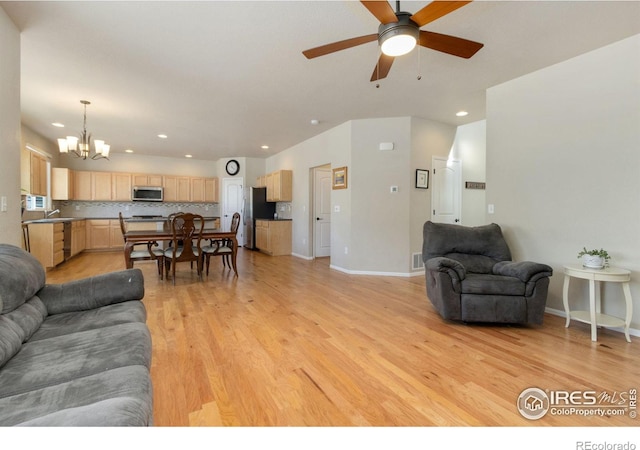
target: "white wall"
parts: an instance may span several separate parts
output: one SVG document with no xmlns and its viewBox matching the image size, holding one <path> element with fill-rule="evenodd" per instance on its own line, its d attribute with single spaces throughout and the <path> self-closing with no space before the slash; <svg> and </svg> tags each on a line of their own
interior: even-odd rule
<svg viewBox="0 0 640 450">
<path fill-rule="evenodd" d="M 486 121 L 482 120 L 470 124 L 459 126 L 456 131 L 455 141 L 452 148 L 451 157 L 462 161 L 462 197 L 461 224 L 465 226 L 476 226 L 486 224 L 486 199 L 485 190 L 464 188 L 466 181 L 479 182 L 486 182 Z"/>
<path fill-rule="evenodd" d="M 487 90 L 487 202 L 495 204 L 495 215 L 486 217 L 502 225 L 516 259 L 527 259 L 550 264 L 554 269 L 548 302 L 549 307 L 562 310 L 563 264 L 579 262 L 576 255 L 583 246 L 607 249 L 614 259 L 612 264 L 632 270 L 631 292 L 634 298 L 633 327 L 640 328 L 640 90 L 640 34 Z M 624 317 L 620 286 L 607 286 L 604 292 L 604 312 Z M 575 304 L 587 309 L 585 289 L 572 288 L 572 297 L 581 295 L 582 301 L 574 300 Z"/>
<path fill-rule="evenodd" d="M 334 268 L 353 273 L 372 273 L 404 275 L 411 273 L 411 254 L 422 249 L 422 226 L 427 219 L 430 208 L 430 192 L 415 188 L 415 168 L 429 168 L 432 155 L 447 155 L 451 149 L 455 133 L 455 127 L 417 118 L 402 117 L 398 118 L 365 119 L 347 122 L 267 159 L 266 172 L 282 169 L 293 169 L 293 254 L 304 257 L 312 257 L 311 234 L 312 229 L 310 169 L 329 163 L 333 168 L 348 166 L 348 189 L 332 190 L 332 210 L 339 205 L 340 212 L 332 211 L 332 239 L 331 264 Z M 394 142 L 394 151 L 379 151 L 380 142 Z M 398 193 L 390 193 L 390 186 L 398 186 Z"/>
<path fill-rule="evenodd" d="M 7 205 L 7 211 L 0 211 L 0 242 L 21 246 L 20 186 L 21 182 L 19 168 L 21 163 L 20 140 L 20 35 L 18 30 L 0 6 L 0 152 L 2 163 L 0 167 L 0 197 L 6 197 Z"/>
</svg>

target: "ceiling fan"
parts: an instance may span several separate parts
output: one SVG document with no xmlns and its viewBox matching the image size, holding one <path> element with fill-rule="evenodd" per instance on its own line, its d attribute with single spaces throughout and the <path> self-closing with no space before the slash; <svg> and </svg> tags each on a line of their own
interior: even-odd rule
<svg viewBox="0 0 640 450">
<path fill-rule="evenodd" d="M 332 43 L 306 50 L 302 52 L 308 59 L 314 58 L 367 43 L 377 39 L 382 51 L 370 81 L 374 81 L 387 77 L 395 57 L 410 52 L 417 44 L 421 46 L 463 58 L 469 58 L 482 48 L 483 44 L 457 37 L 426 31 L 420 30 L 421 27 L 442 17 L 471 2 L 472 1 L 433 1 L 414 14 L 400 11 L 400 1 L 396 1 L 396 12 L 386 0 L 360 1 L 380 22 L 378 33 L 361 36 Z"/>
</svg>

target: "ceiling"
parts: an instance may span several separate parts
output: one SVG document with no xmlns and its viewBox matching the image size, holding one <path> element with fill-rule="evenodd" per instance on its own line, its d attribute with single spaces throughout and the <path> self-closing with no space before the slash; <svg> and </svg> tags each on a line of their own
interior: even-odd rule
<svg viewBox="0 0 640 450">
<path fill-rule="evenodd" d="M 9 1 L 0 4 L 21 31 L 21 99 L 23 124 L 52 140 L 82 131 L 82 100 L 89 100 L 87 128 L 94 138 L 105 138 L 114 154 L 130 149 L 139 154 L 212 160 L 232 156 L 265 157 L 281 151 L 348 120 L 377 117 L 414 116 L 455 125 L 473 122 L 485 118 L 485 89 L 630 36 L 640 33 L 640 1 L 573 1 L 569 2 L 475 1 L 421 28 L 481 42 L 485 47 L 468 60 L 421 48 L 396 60 L 388 77 L 378 84 L 369 81 L 379 54 L 376 41 L 307 61 L 301 51 L 343 39 L 377 32 L 378 20 L 357 1 L 303 1 L 55 2 Z M 402 10 L 415 13 L 429 2 L 401 2 Z M 461 119 L 454 114 L 461 109 L 470 113 Z M 51 122 L 62 122 L 67 128 L 54 128 Z M 161 132 L 169 137 L 163 140 L 157 137 Z"/>
</svg>

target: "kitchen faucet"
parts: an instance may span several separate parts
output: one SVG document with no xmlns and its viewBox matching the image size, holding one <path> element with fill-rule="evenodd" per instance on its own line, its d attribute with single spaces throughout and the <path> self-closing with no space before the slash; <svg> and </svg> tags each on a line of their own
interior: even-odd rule
<svg viewBox="0 0 640 450">
<path fill-rule="evenodd" d="M 45 218 L 48 218 L 54 214 L 59 213 L 60 213 L 60 210 L 58 209 L 56 209 L 50 212 L 46 212 L 48 211 L 44 210 L 44 214 Z"/>
</svg>

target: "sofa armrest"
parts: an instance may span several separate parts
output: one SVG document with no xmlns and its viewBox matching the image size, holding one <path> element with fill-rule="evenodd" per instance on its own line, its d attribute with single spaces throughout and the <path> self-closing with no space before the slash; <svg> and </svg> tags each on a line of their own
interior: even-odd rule
<svg viewBox="0 0 640 450">
<path fill-rule="evenodd" d="M 507 261 L 503 261 L 495 264 L 493 268 L 493 275 L 499 275 L 513 277 L 517 278 L 524 282 L 534 281 L 540 278 L 552 276 L 553 271 L 550 266 L 544 264 L 528 261 L 517 262 Z"/>
<path fill-rule="evenodd" d="M 463 265 L 456 261 L 452 259 L 444 257 L 436 257 L 427 260 L 425 264 L 425 270 L 433 270 L 441 272 L 445 272 L 449 274 L 451 278 L 459 282 L 465 279 L 466 275 L 466 270 Z"/>
<path fill-rule="evenodd" d="M 144 296 L 144 282 L 143 275 L 140 269 L 135 268 L 116 272 L 109 273 L 60 284 L 47 284 L 36 294 L 46 306 L 49 314 L 55 314 L 93 309 L 112 304 L 133 300 L 141 300 Z"/>
</svg>

